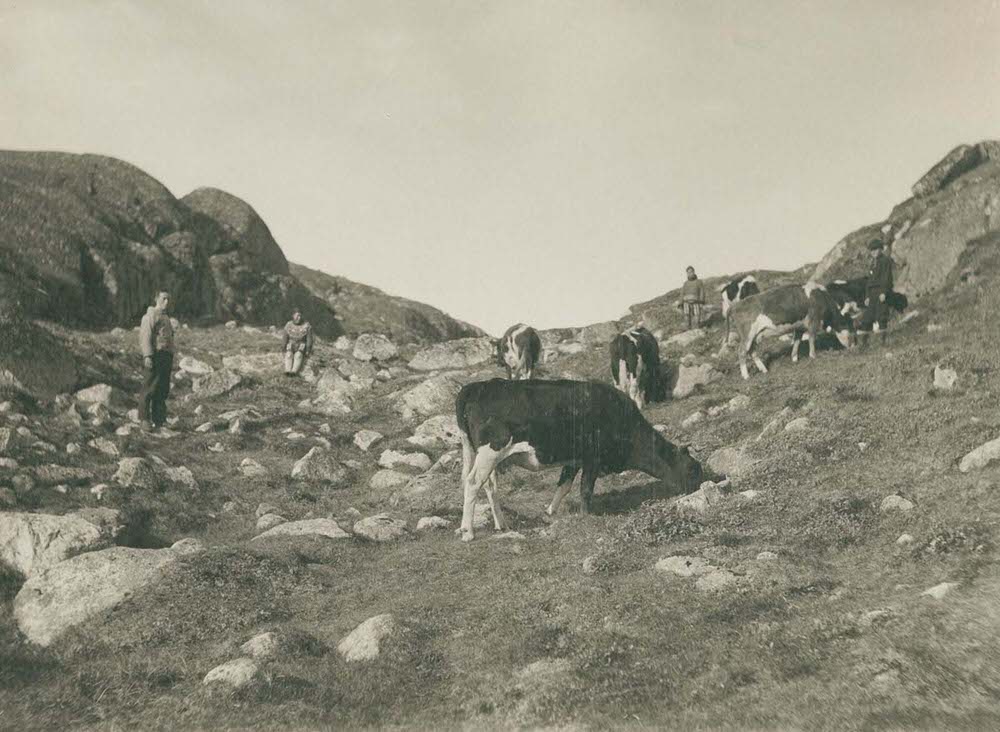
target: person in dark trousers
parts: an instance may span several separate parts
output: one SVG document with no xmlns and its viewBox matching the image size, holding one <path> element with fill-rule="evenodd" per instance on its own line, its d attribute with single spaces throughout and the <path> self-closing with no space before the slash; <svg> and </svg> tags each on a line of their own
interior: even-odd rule
<svg viewBox="0 0 1000 732">
<path fill-rule="evenodd" d="M 889 307 L 886 300 L 894 285 L 892 259 L 884 252 L 884 244 L 880 238 L 875 238 L 869 243 L 868 247 L 872 254 L 872 262 L 866 285 L 865 300 L 865 309 L 859 329 L 860 344 L 862 348 L 866 347 L 871 333 L 877 323 L 882 345 L 887 344 Z"/>
<path fill-rule="evenodd" d="M 691 331 L 693 322 L 695 327 L 700 327 L 702 319 L 702 309 L 705 302 L 705 292 L 703 283 L 698 278 L 693 267 L 689 266 L 686 270 L 687 279 L 682 287 L 682 305 L 687 321 L 687 329 Z"/>
<path fill-rule="evenodd" d="M 303 319 L 300 310 L 293 311 L 292 320 L 286 323 L 283 330 L 284 371 L 287 376 L 294 376 L 300 373 L 305 361 L 312 352 L 313 344 L 313 335 L 311 325 Z"/>
<path fill-rule="evenodd" d="M 142 319 L 139 334 L 140 348 L 143 356 L 145 373 L 144 383 L 139 402 L 139 417 L 144 429 L 151 431 L 163 426 L 167 420 L 166 401 L 169 394 L 174 345 L 173 340 L 173 328 L 170 318 L 166 313 L 170 302 L 169 292 L 161 291 L 156 296 L 155 304 L 149 307 Z"/>
</svg>

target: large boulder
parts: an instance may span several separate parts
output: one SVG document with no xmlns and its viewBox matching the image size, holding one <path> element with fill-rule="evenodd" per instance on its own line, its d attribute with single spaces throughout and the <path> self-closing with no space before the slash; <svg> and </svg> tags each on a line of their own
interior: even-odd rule
<svg viewBox="0 0 1000 732">
<path fill-rule="evenodd" d="M 439 414 L 454 407 L 455 400 L 463 384 L 461 380 L 451 374 L 443 373 L 431 377 L 402 394 L 396 408 L 407 418 L 415 416 L 427 417 Z"/>
<path fill-rule="evenodd" d="M 702 364 L 690 366 L 682 365 L 678 368 L 677 380 L 674 386 L 672 394 L 675 399 L 685 398 L 695 393 L 707 385 L 722 379 L 722 374 L 709 363 Z"/>
<path fill-rule="evenodd" d="M 193 381 L 192 391 L 200 397 L 208 398 L 227 394 L 238 386 L 243 383 L 243 376 L 233 371 L 225 369 L 201 376 Z"/>
<path fill-rule="evenodd" d="M 46 569 L 75 555 L 101 548 L 107 544 L 107 536 L 94 524 L 78 516 L 64 516 L 24 513 L 0 513 L 0 564 L 6 564 L 27 578 L 39 571 Z"/>
<path fill-rule="evenodd" d="M 377 334 L 361 334 L 355 341 L 352 354 L 354 358 L 363 361 L 386 361 L 395 357 L 398 352 L 397 348 L 387 337 Z"/>
<path fill-rule="evenodd" d="M 408 363 L 410 368 L 424 371 L 454 369 L 461 369 L 487 362 L 495 357 L 495 347 L 491 338 L 464 338 L 435 344 L 417 353 Z"/>
<path fill-rule="evenodd" d="M 114 547 L 76 556 L 33 574 L 21 588 L 14 600 L 14 616 L 19 628 L 31 642 L 47 647 L 68 629 L 98 614 L 112 609 L 143 587 L 159 579 L 164 568 L 184 554 L 171 548 L 157 550 Z"/>
<path fill-rule="evenodd" d="M 456 447 L 462 443 L 456 417 L 453 413 L 445 415 L 438 415 L 429 418 L 417 426 L 412 436 L 406 439 L 411 443 L 429 449 Z"/>
<path fill-rule="evenodd" d="M 223 368 L 243 375 L 256 376 L 263 376 L 277 373 L 283 369 L 283 358 L 281 353 L 274 352 L 260 354 L 224 356 L 222 360 Z"/>
</svg>

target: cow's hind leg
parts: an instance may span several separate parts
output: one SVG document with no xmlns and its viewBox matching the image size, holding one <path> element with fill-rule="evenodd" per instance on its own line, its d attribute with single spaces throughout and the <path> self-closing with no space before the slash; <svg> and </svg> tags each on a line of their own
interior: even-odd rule
<svg viewBox="0 0 1000 732">
<path fill-rule="evenodd" d="M 499 499 L 498 490 L 498 480 L 497 471 L 495 468 L 490 475 L 486 485 L 486 493 L 493 515 L 495 527 L 497 531 L 504 531 L 507 527 L 503 514 Z"/>
<path fill-rule="evenodd" d="M 564 466 L 560 475 L 556 491 L 550 504 L 546 510 L 546 514 L 550 516 L 554 515 L 558 510 L 560 504 L 570 490 L 574 479 L 579 469 L 574 466 Z"/>
<path fill-rule="evenodd" d="M 585 514 L 591 514 L 594 489 L 597 475 L 597 471 L 592 467 L 588 466 L 584 466 L 580 483 L 581 505 L 581 512 Z"/>
</svg>

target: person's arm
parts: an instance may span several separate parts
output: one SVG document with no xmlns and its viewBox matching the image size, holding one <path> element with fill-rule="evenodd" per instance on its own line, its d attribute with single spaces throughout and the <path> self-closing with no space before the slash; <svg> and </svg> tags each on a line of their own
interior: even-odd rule
<svg viewBox="0 0 1000 732">
<path fill-rule="evenodd" d="M 282 341 L 282 350 L 283 352 L 287 350 L 289 339 L 289 335 L 287 329 L 283 327 L 282 334 L 283 332 Z"/>
<path fill-rule="evenodd" d="M 147 313 L 141 320 L 139 335 L 139 339 L 140 349 L 143 356 L 146 367 L 149 368 L 152 366 L 152 358 L 154 351 L 154 337 L 152 320 Z"/>
</svg>

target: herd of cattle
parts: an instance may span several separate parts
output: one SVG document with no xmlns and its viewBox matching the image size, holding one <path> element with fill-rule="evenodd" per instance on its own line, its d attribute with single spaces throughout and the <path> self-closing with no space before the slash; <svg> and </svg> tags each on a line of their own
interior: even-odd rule
<svg viewBox="0 0 1000 732">
<path fill-rule="evenodd" d="M 652 427 L 639 411 L 649 402 L 665 399 L 666 381 L 662 373 L 657 338 L 641 325 L 617 335 L 610 344 L 612 384 L 565 380 L 536 380 L 531 378 L 542 354 L 541 338 L 533 328 L 520 323 L 508 329 L 497 343 L 497 359 L 509 377 L 465 385 L 456 399 L 456 414 L 462 446 L 463 518 L 458 532 L 464 541 L 472 540 L 475 498 L 484 486 L 497 531 L 508 528 L 498 498 L 498 473 L 512 464 L 533 470 L 562 465 L 556 492 L 546 512 L 553 515 L 580 473 L 581 511 L 589 512 L 597 476 L 632 469 L 653 475 L 679 494 L 697 489 L 704 477 L 702 467 L 685 446 L 674 446 Z M 816 339 L 822 333 L 833 333 L 844 348 L 851 346 L 864 306 L 866 279 L 786 285 L 761 291 L 753 276 L 739 277 L 720 288 L 725 326 L 724 351 L 734 335 L 742 378 L 750 378 L 746 360 L 750 357 L 761 372 L 768 371 L 755 348 L 762 335 L 793 335 L 792 360 L 797 361 L 802 338 L 808 339 L 810 359 L 815 357 Z M 904 294 L 889 292 L 886 299 L 890 307 L 900 312 L 908 305 Z"/>
</svg>

